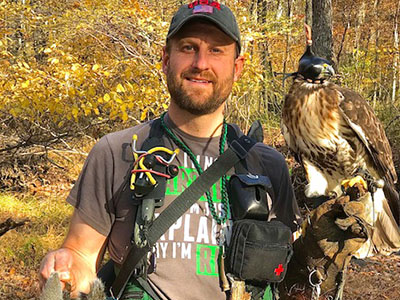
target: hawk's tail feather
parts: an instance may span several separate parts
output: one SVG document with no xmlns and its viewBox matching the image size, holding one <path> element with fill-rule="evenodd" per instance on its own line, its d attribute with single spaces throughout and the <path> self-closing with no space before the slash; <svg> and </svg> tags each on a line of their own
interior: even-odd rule
<svg viewBox="0 0 400 300">
<path fill-rule="evenodd" d="M 389 184 L 386 183 L 383 188 L 384 193 L 389 205 L 390 209 L 395 221 L 396 221 L 397 225 L 400 225 L 400 198 L 398 193 L 395 189 L 393 185 Z"/>
<path fill-rule="evenodd" d="M 383 201 L 383 210 L 379 213 L 375 222 L 372 236 L 372 240 L 377 252 L 381 254 L 388 255 L 399 250 L 400 250 L 400 230 L 393 216 L 390 208 L 387 201 Z"/>
</svg>

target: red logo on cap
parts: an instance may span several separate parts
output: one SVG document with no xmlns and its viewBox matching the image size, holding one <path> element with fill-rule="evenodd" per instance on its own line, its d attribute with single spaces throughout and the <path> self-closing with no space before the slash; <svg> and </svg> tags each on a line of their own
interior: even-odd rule
<svg viewBox="0 0 400 300">
<path fill-rule="evenodd" d="M 201 13 L 208 13 L 212 14 L 213 12 L 213 7 L 209 5 L 199 5 L 195 6 L 192 13 L 194 14 Z"/>
<path fill-rule="evenodd" d="M 201 5 L 209 5 L 218 9 L 219 11 L 221 8 L 219 3 L 215 1 L 203 0 L 197 0 L 193 2 L 189 4 L 188 3 L 188 8 L 191 9 L 192 9 L 196 6 Z"/>
</svg>

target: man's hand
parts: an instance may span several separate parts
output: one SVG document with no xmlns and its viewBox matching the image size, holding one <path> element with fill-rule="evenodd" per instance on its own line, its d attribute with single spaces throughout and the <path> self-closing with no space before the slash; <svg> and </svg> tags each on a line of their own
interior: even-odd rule
<svg viewBox="0 0 400 300">
<path fill-rule="evenodd" d="M 70 290 L 72 298 L 79 296 L 79 292 L 89 293 L 90 289 L 90 285 L 96 277 L 96 262 L 106 238 L 82 220 L 79 212 L 75 211 L 71 220 L 70 228 L 67 236 L 61 248 L 57 250 L 49 252 L 42 260 L 39 273 L 39 283 L 42 290 L 51 273 L 58 272 L 61 283 L 63 289 Z"/>
<path fill-rule="evenodd" d="M 70 291 L 73 298 L 79 296 L 79 292 L 89 293 L 91 283 L 96 277 L 93 267 L 90 266 L 86 260 L 72 250 L 67 248 L 60 248 L 60 249 L 50 252 L 46 255 L 42 261 L 39 274 L 40 286 L 41 290 L 43 288 L 47 280 L 53 272 L 58 272 L 59 278 L 61 282 L 61 286 L 63 290 L 65 289 Z"/>
<path fill-rule="evenodd" d="M 39 276 L 39 280 L 40 288 L 43 288 L 47 280 L 53 272 L 59 272 L 59 278 L 62 283 L 62 288 L 65 289 L 65 283 L 71 282 L 71 269 L 73 260 L 73 256 L 68 249 L 61 248 L 61 249 L 56 250 L 48 253 L 43 259 L 40 266 Z"/>
</svg>

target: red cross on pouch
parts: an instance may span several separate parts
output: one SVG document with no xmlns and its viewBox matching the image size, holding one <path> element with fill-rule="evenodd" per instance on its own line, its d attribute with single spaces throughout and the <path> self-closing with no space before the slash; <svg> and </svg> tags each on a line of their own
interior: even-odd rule
<svg viewBox="0 0 400 300">
<path fill-rule="evenodd" d="M 274 271 L 277 276 L 281 276 L 280 275 L 284 270 L 284 269 L 282 264 L 279 264 L 278 269 L 277 267 Z"/>
</svg>

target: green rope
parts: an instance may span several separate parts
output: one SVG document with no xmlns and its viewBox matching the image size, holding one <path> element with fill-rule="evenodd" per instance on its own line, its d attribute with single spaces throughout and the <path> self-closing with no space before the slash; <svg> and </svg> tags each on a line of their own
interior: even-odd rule
<svg viewBox="0 0 400 300">
<path fill-rule="evenodd" d="M 216 211 L 212 199 L 211 194 L 208 190 L 206 193 L 207 202 L 213 218 L 219 225 L 224 224 L 228 217 L 228 200 L 226 188 L 227 176 L 226 174 L 221 177 L 221 199 L 223 212 L 222 217 L 219 217 Z M 173 140 L 176 145 L 186 153 L 194 164 L 199 175 L 203 174 L 203 170 L 200 165 L 195 156 L 189 147 L 179 139 L 165 123 L 164 118 L 166 111 L 160 117 L 162 126 L 166 132 L 169 137 Z M 219 155 L 223 154 L 226 143 L 227 137 L 227 124 L 224 118 L 222 132 L 219 144 Z"/>
</svg>

